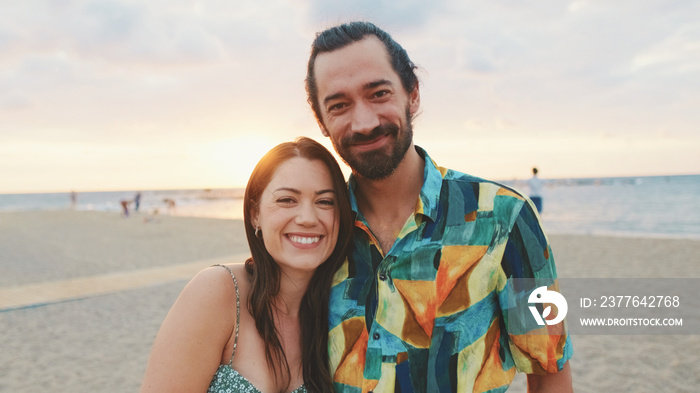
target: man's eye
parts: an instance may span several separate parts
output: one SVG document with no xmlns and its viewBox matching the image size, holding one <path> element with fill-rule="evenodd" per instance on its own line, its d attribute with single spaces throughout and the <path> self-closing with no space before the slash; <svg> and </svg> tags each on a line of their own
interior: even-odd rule
<svg viewBox="0 0 700 393">
<path fill-rule="evenodd" d="M 329 112 L 340 110 L 346 107 L 346 104 L 344 103 L 336 103 L 338 104 L 331 105 L 328 109 Z"/>
<path fill-rule="evenodd" d="M 387 90 L 381 90 L 374 93 L 374 97 L 376 98 L 380 98 L 385 96 L 389 94 L 389 91 Z"/>
</svg>

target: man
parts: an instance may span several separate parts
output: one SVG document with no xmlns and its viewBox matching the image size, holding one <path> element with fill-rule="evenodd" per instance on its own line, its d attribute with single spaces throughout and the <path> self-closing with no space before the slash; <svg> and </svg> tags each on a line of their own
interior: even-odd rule
<svg viewBox="0 0 700 393">
<path fill-rule="evenodd" d="M 528 184 L 530 192 L 529 196 L 532 201 L 536 207 L 538 213 L 542 213 L 542 182 L 538 176 L 538 170 L 535 166 L 532 169 L 533 176 L 528 180 Z"/>
<path fill-rule="evenodd" d="M 135 194 L 134 199 L 135 207 L 135 211 L 138 212 L 140 207 L 141 196 L 141 192 L 139 191 Z"/>
<path fill-rule="evenodd" d="M 435 392 L 504 391 L 512 381 L 516 368 L 527 373 L 530 391 L 571 392 L 571 379 L 567 361 L 572 353 L 570 341 L 562 328 L 554 335 L 509 335 L 507 290 L 513 289 L 513 279 L 537 277 L 556 288 L 556 273 L 550 249 L 528 199 L 500 185 L 436 166 L 424 150 L 413 145 L 411 120 L 420 107 L 419 85 L 407 53 L 389 35 L 370 23 L 356 22 L 331 28 L 319 34 L 313 44 L 306 79 L 308 98 L 324 136 L 329 137 L 339 155 L 353 170 L 349 185 L 356 220 L 354 250 L 343 267 L 338 271 L 332 288 L 329 327 L 329 348 L 331 368 L 337 392 Z"/>
</svg>

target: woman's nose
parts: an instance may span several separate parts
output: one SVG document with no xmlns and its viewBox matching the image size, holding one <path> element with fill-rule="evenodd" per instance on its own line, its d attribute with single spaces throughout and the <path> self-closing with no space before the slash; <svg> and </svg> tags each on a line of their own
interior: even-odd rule
<svg viewBox="0 0 700 393">
<path fill-rule="evenodd" d="M 315 225 L 318 221 L 318 217 L 316 212 L 312 203 L 303 203 L 299 208 L 296 217 L 295 222 L 299 225 L 308 226 Z"/>
</svg>

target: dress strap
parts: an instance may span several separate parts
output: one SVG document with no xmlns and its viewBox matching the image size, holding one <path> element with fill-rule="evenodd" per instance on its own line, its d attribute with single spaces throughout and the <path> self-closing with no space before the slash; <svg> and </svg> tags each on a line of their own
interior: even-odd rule
<svg viewBox="0 0 700 393">
<path fill-rule="evenodd" d="M 235 288 L 236 296 L 236 325 L 235 330 L 234 343 L 232 355 L 230 361 L 228 365 L 231 366 L 236 351 L 240 322 L 240 300 L 238 284 L 235 276 L 230 268 L 224 265 L 220 264 L 212 265 L 213 266 L 220 266 L 226 269 L 230 274 L 233 280 Z"/>
</svg>

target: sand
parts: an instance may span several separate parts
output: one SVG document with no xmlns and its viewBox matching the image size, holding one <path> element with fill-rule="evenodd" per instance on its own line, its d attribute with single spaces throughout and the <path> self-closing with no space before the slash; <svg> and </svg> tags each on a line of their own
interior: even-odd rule
<svg viewBox="0 0 700 393">
<path fill-rule="evenodd" d="M 144 222 L 144 216 L 125 217 L 112 213 L 57 211 L 42 212 L 0 213 L 0 388 L 0 392 L 29 392 L 41 390 L 56 392 L 131 392 L 138 391 L 153 340 L 167 311 L 192 274 L 214 262 L 242 262 L 247 253 L 241 221 L 161 216 L 157 221 Z M 700 383 L 700 335 L 643 336 L 639 335 L 574 336 L 574 356 L 571 363 L 575 392 L 696 392 Z M 700 241 L 551 235 L 550 239 L 554 252 L 560 277 L 700 277 Z M 508 392 L 526 392 L 524 375 L 518 375 Z M 27 294 L 48 287 L 52 288 L 44 301 L 31 300 Z M 70 287 L 76 291 L 66 298 L 58 297 Z M 13 303 L 8 300 L 10 292 L 17 296 Z"/>
<path fill-rule="evenodd" d="M 695 335 L 573 335 L 574 356 L 570 362 L 575 392 L 700 392 L 700 331 Z M 700 278 L 700 241 L 694 240 L 555 235 L 550 235 L 549 239 L 555 256 L 559 276 L 563 278 Z M 519 373 L 508 392 L 527 392 L 524 375 Z"/>
</svg>

